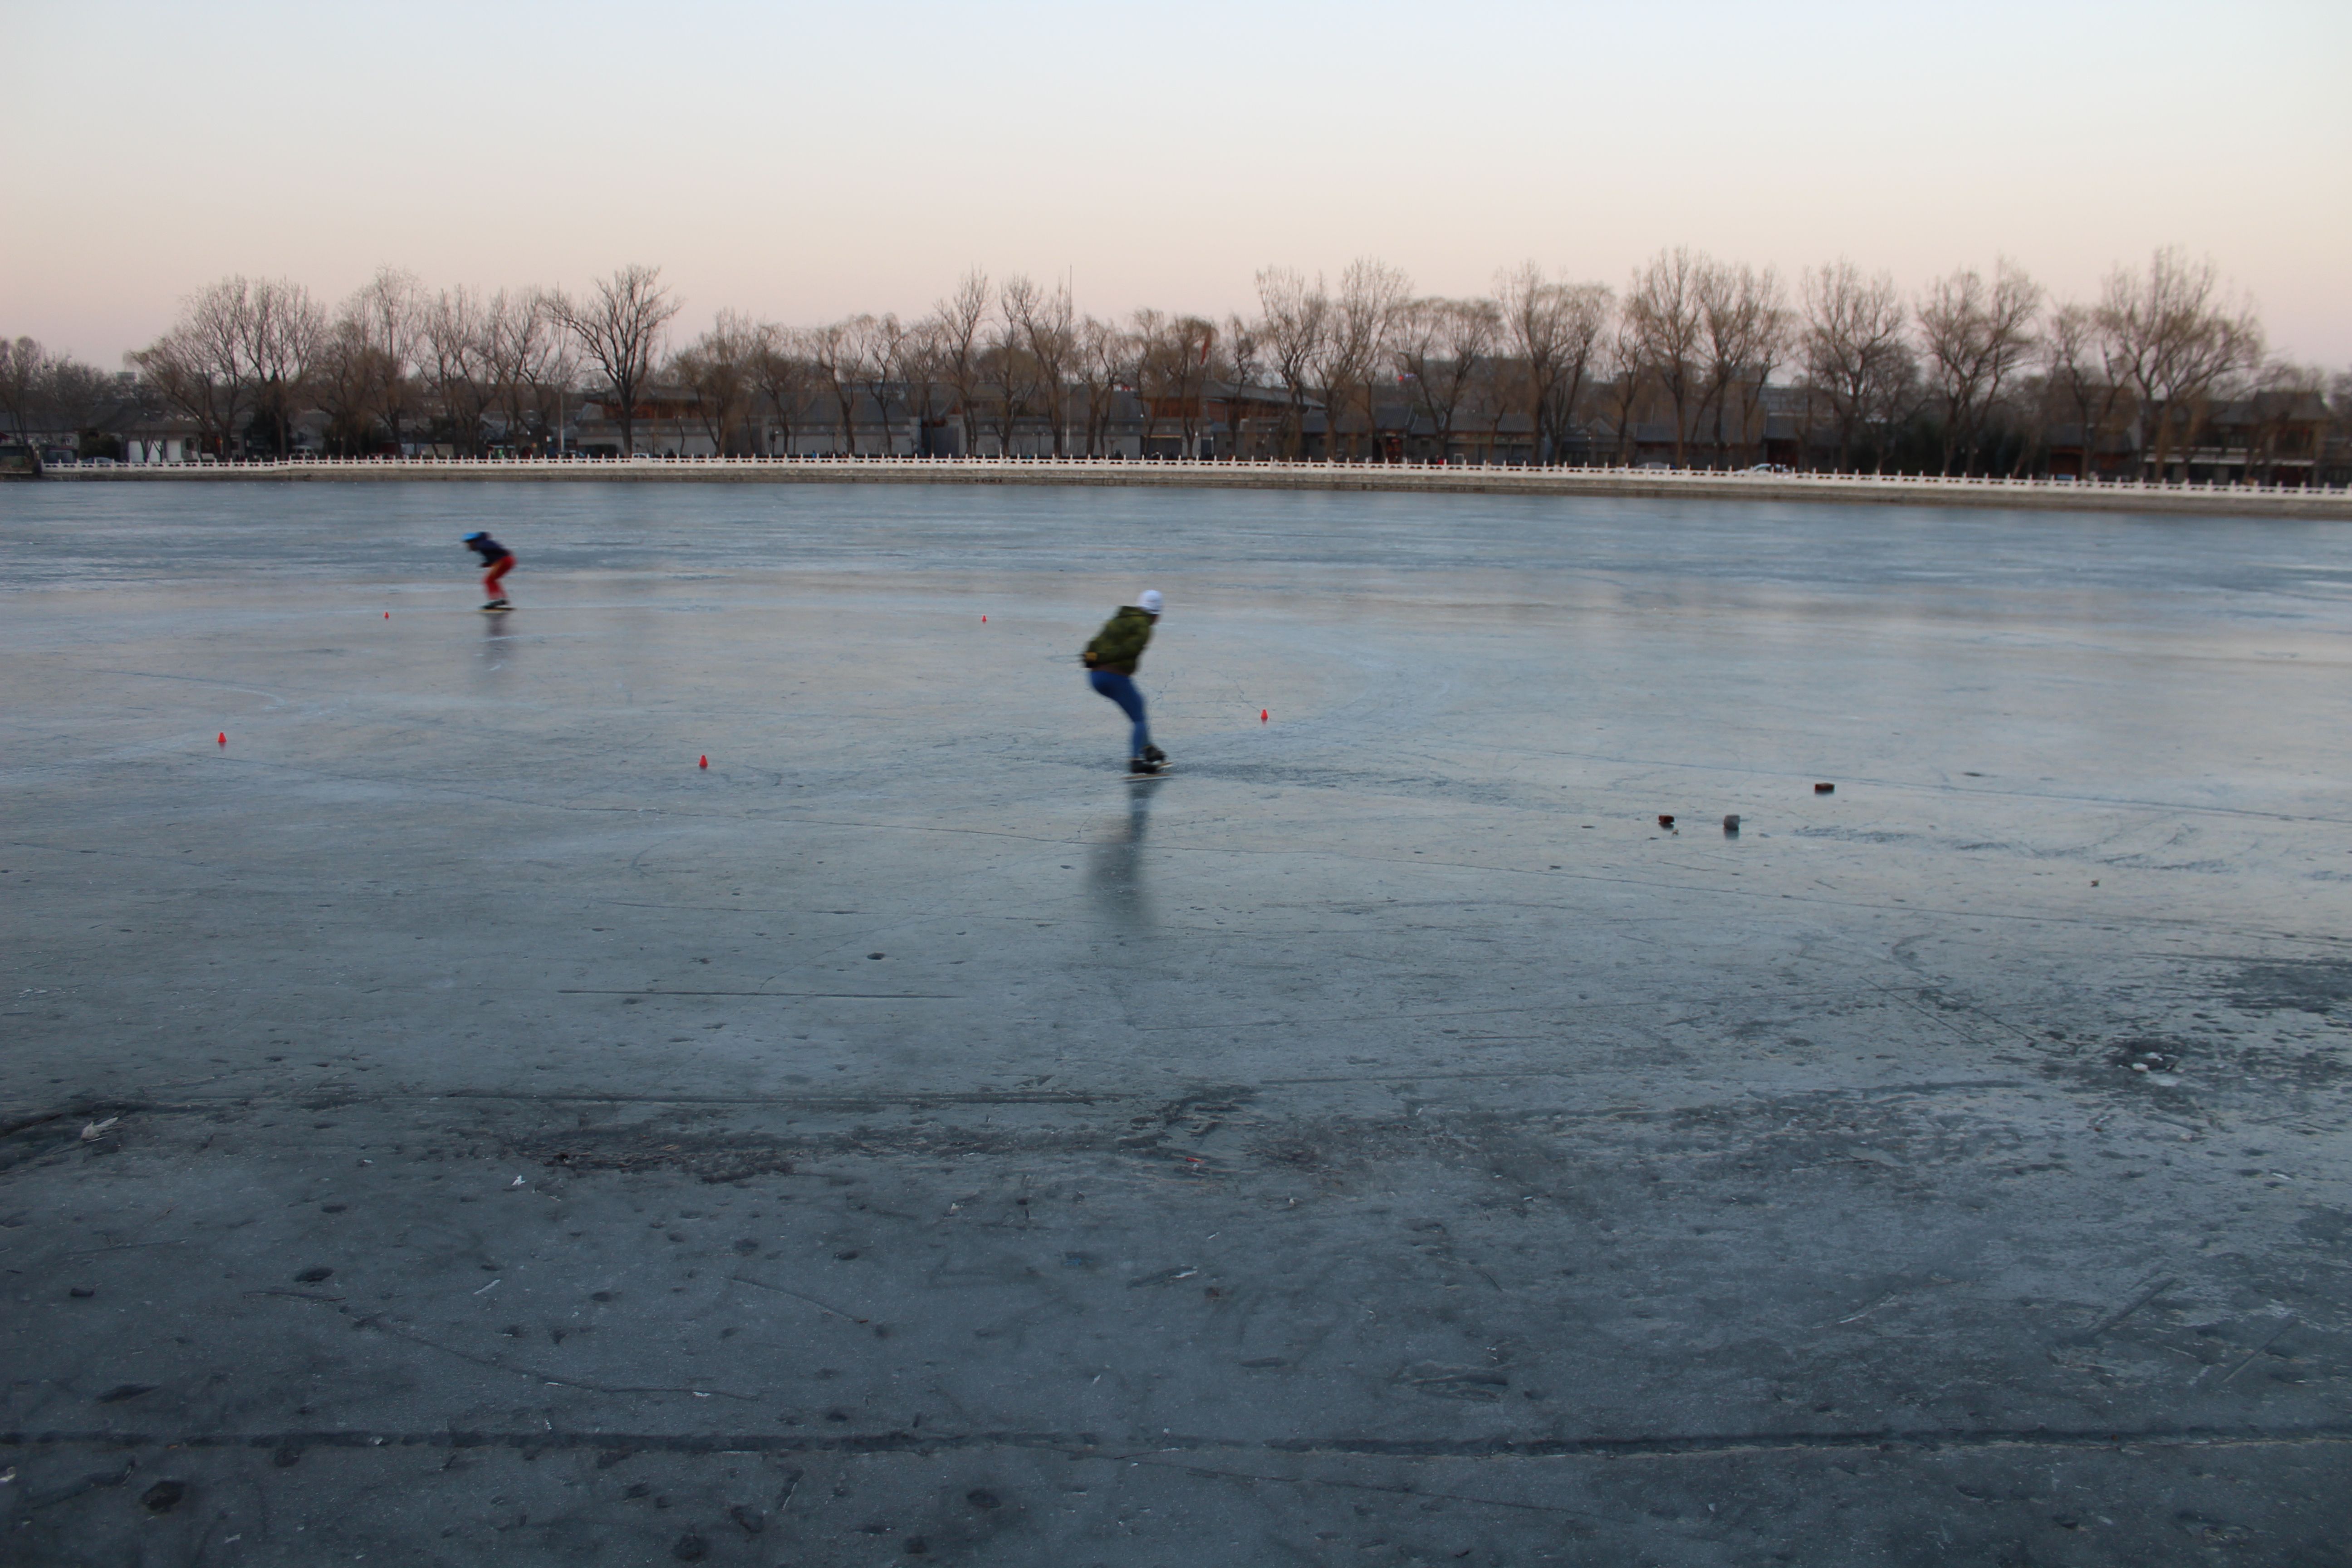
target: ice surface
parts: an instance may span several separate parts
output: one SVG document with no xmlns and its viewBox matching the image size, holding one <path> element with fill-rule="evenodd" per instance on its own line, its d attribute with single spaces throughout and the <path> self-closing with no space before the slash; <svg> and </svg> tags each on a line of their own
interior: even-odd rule
<svg viewBox="0 0 2352 1568">
<path fill-rule="evenodd" d="M 2145 1562 L 2210 1549 L 2284 1561 L 2341 1522 L 2314 1479 L 2343 1470 L 2352 817 L 2344 792 L 2352 523 L 1234 492 L 326 485 L 0 489 L 5 1096 L 0 1148 L 9 1431 L 0 1528 L 56 1555 L 140 1531 L 242 1533 L 243 1562 L 299 1562 L 322 1541 L 513 1563 L 707 1541 L 831 1563 L 923 1551 L 990 1563 L 1408 1561 L 1888 1562 L 1940 1535 L 1957 1561 Z M 1145 791 L 1121 782 L 1125 725 L 1074 659 L 1101 618 L 1149 585 L 1169 604 L 1139 679 L 1179 774 Z M 486 525 L 517 552 L 511 617 L 483 617 L 461 533 Z M 140 1479 L 58 1496 L 121 1461 L 95 1434 L 238 1446 L 136 1457 Z M 212 1503 L 135 1521 L 134 1495 L 168 1469 Z"/>
</svg>

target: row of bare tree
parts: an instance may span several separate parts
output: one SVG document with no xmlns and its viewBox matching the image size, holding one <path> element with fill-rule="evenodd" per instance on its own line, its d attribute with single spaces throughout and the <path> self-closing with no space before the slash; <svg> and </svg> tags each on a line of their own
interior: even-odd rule
<svg viewBox="0 0 2352 1568">
<path fill-rule="evenodd" d="M 1533 262 L 1499 275 L 1485 297 L 1423 297 L 1400 269 L 1365 258 L 1329 281 L 1279 268 L 1257 275 L 1257 310 L 1222 321 L 1143 309 L 1117 322 L 1079 312 L 1067 288 L 971 271 L 920 318 L 864 315 L 800 329 L 720 311 L 711 328 L 672 353 L 666 338 L 680 305 L 653 268 L 626 266 L 578 296 L 560 290 L 431 289 L 388 268 L 331 311 L 298 283 L 231 278 L 191 295 L 172 331 L 127 359 L 148 394 L 194 419 L 210 445 L 291 446 L 293 422 L 310 408 L 324 412 L 330 444 L 349 452 L 436 439 L 472 452 L 488 442 L 539 445 L 585 392 L 604 405 L 628 451 L 655 388 L 698 420 L 717 452 L 792 450 L 796 421 L 847 435 L 862 398 L 959 426 L 960 450 L 1013 450 L 1016 427 L 1037 432 L 1054 454 L 1106 451 L 1119 394 L 1133 395 L 1193 451 L 1226 384 L 1280 412 L 1259 437 L 1279 456 L 1363 457 L 1383 411 L 1408 405 L 1438 453 L 1482 433 L 1490 453 L 1509 420 L 1539 462 L 1610 442 L 1623 461 L 1642 428 L 1665 432 L 1675 463 L 1729 463 L 1760 450 L 1761 406 L 1777 376 L 1805 390 L 1793 404 L 1837 468 L 1885 459 L 1891 429 L 1928 429 L 1943 472 L 1979 471 L 2015 426 L 2066 421 L 2092 433 L 2129 429 L 2154 472 L 2189 444 L 2211 400 L 2257 385 L 2316 384 L 2316 374 L 2269 361 L 2260 323 L 2208 264 L 2160 250 L 2144 270 L 2115 269 L 2097 300 L 2055 304 L 2014 264 L 1958 270 L 1911 295 L 1844 260 L 1805 270 L 1792 289 L 1775 273 L 1677 247 L 1636 270 L 1622 289 L 1556 278 Z M 110 379 L 19 342 L 0 356 L 0 399 L 27 429 L 35 402 L 95 401 Z"/>
<path fill-rule="evenodd" d="M 671 377 L 695 392 L 716 450 L 741 449 L 755 396 L 778 412 L 805 406 L 811 391 L 831 395 L 845 431 L 854 397 L 894 387 L 944 385 L 969 451 L 991 427 L 1007 450 L 1016 423 L 1042 420 L 1057 456 L 1071 443 L 1100 451 L 1111 391 L 1137 391 L 1192 444 L 1209 379 L 1277 390 L 1287 410 L 1276 437 L 1282 456 L 1301 455 L 1312 410 L 1327 416 L 1327 456 L 1372 430 L 1380 405 L 1410 403 L 1444 452 L 1461 431 L 1524 415 L 1539 457 L 1567 451 L 1573 426 L 1600 415 L 1624 453 L 1644 416 L 1661 416 L 1679 465 L 1703 451 L 1720 463 L 1755 443 L 1760 398 L 1777 373 L 1792 368 L 1832 437 L 1836 465 L 1850 468 L 1867 437 L 1926 415 L 1936 432 L 1944 473 L 1977 471 L 1997 423 L 2066 411 L 2085 429 L 2110 430 L 2127 409 L 2158 472 L 2190 435 L 2200 408 L 2265 374 L 2317 386 L 2316 374 L 2268 363 L 2259 321 L 2228 295 L 2211 265 L 2159 251 L 2144 273 L 2116 269 L 2097 301 L 2047 307 L 2042 289 L 2013 264 L 1958 270 L 1907 300 L 1890 279 L 1842 261 L 1805 271 L 1793 299 L 1777 274 L 1675 248 L 1635 272 L 1621 298 L 1602 284 L 1556 279 L 1532 262 L 1499 276 L 1490 297 L 1419 297 L 1403 273 L 1372 259 L 1350 265 L 1335 286 L 1279 268 L 1258 274 L 1259 311 L 1223 321 L 1140 310 L 1122 325 L 1078 314 L 1068 293 L 1015 276 L 995 288 L 977 270 L 918 321 L 865 315 L 800 331 L 727 315 L 670 364 Z"/>
<path fill-rule="evenodd" d="M 0 338 L 0 415 L 5 415 L 14 432 L 79 432 L 95 428 L 137 389 L 125 385 L 129 374 L 113 375 L 47 350 L 31 337 L 20 337 L 12 342 Z"/>
<path fill-rule="evenodd" d="M 290 447 L 290 423 L 308 407 L 325 413 L 330 442 L 346 450 L 371 450 L 430 436 L 478 451 L 493 415 L 508 431 L 552 426 L 581 376 L 583 358 L 631 395 L 643 385 L 660 331 L 674 313 L 651 269 L 625 268 L 582 301 L 556 290 L 501 290 L 485 297 L 461 286 L 427 293 L 412 276 L 386 268 L 331 313 L 303 286 L 289 281 L 230 278 L 191 295 L 172 331 L 127 359 L 163 402 L 194 420 L 208 444 L 225 447 L 241 431 L 260 426 L 281 451 Z M 627 341 L 616 344 L 607 317 L 631 299 L 655 301 L 652 312 L 621 329 Z"/>
</svg>

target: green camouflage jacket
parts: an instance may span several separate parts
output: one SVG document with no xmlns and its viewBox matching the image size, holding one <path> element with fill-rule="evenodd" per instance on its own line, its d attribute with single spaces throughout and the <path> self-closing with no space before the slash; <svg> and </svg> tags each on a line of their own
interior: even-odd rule
<svg viewBox="0 0 2352 1568">
<path fill-rule="evenodd" d="M 1089 667 L 1132 677 L 1138 662 L 1151 636 L 1154 621 L 1146 612 L 1137 606 L 1124 606 L 1106 622 L 1086 649 Z"/>
</svg>

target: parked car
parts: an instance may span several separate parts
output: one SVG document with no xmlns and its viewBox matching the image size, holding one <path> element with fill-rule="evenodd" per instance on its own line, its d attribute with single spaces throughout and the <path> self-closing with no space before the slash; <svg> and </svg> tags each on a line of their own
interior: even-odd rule
<svg viewBox="0 0 2352 1568">
<path fill-rule="evenodd" d="M 1793 471 L 1788 465 L 1766 462 L 1752 466 L 1744 471 L 1756 474 L 1788 474 Z"/>
</svg>

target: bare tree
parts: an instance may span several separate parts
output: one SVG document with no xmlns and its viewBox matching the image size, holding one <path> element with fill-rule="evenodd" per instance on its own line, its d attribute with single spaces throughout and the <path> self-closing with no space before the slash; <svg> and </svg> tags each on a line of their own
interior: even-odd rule
<svg viewBox="0 0 2352 1568">
<path fill-rule="evenodd" d="M 717 455 L 725 456 L 748 445 L 746 424 L 754 390 L 753 361 L 758 346 L 757 330 L 747 319 L 731 310 L 720 310 L 711 328 L 672 360 L 670 376 L 695 394 L 697 417 Z"/>
<path fill-rule="evenodd" d="M 964 455 L 977 455 L 979 406 L 985 351 L 983 334 L 993 296 L 987 274 L 974 267 L 961 279 L 955 292 L 936 304 L 933 317 L 938 323 L 939 370 L 955 395 Z"/>
<path fill-rule="evenodd" d="M 502 411 L 508 442 L 517 445 L 535 423 L 541 441 L 559 431 L 562 406 L 549 407 L 551 393 L 559 395 L 569 387 L 574 370 L 562 336 L 549 314 L 543 295 L 535 289 L 509 292 L 501 289 L 490 300 L 486 315 L 485 359 L 494 398 Z"/>
<path fill-rule="evenodd" d="M 44 395 L 52 359 L 40 343 L 27 335 L 10 341 L 0 338 L 0 412 L 9 416 L 16 437 L 32 438 L 46 409 Z"/>
<path fill-rule="evenodd" d="M 551 317 L 574 336 L 584 354 L 598 366 L 611 386 L 618 405 L 624 456 L 634 456 L 635 415 L 639 395 L 647 384 L 667 326 L 681 307 L 659 283 L 659 268 L 631 264 L 596 283 L 590 296 L 577 299 L 560 290 L 547 297 Z"/>
<path fill-rule="evenodd" d="M 1339 437 L 1350 402 L 1360 409 L 1367 436 L 1374 434 L 1373 378 L 1382 365 L 1399 315 L 1412 297 L 1412 284 L 1406 273 L 1370 258 L 1355 260 L 1343 274 L 1330 308 L 1318 368 L 1327 410 L 1327 457 L 1339 457 Z"/>
<path fill-rule="evenodd" d="M 2320 368 L 2275 360 L 2258 368 L 2248 390 L 2244 478 L 2251 482 L 2276 484 L 2282 458 L 2316 458 L 2320 454 L 2314 426 L 2325 423 L 2311 416 L 2326 412 L 2326 374 Z"/>
<path fill-rule="evenodd" d="M 412 373 L 422 335 L 424 303 L 421 287 L 412 273 L 383 267 L 343 305 L 341 315 L 351 322 L 359 344 L 368 352 L 383 422 L 395 453 L 404 450 L 407 422 L 415 411 Z"/>
<path fill-rule="evenodd" d="M 126 356 L 163 400 L 199 425 L 199 440 L 226 457 L 238 438 L 240 416 L 250 410 L 257 376 L 249 354 L 254 336 L 252 285 L 243 277 L 233 277 L 197 291 L 184 301 L 180 319 L 154 345 Z"/>
<path fill-rule="evenodd" d="M 1608 342 L 1610 374 L 1609 409 L 1616 427 L 1618 466 L 1630 466 L 1638 451 L 1637 424 L 1647 380 L 1642 330 L 1629 310 L 1619 311 Z"/>
<path fill-rule="evenodd" d="M 1535 443 L 1534 460 L 1542 465 L 1558 460 L 1613 304 L 1610 290 L 1599 284 L 1572 285 L 1549 281 L 1539 265 L 1530 261 L 1496 279 L 1506 343 L 1517 360 Z"/>
<path fill-rule="evenodd" d="M 0 436 L 32 440 L 44 434 L 69 435 L 78 442 L 97 433 L 108 416 L 119 408 L 133 392 L 128 371 L 115 376 L 63 354 L 52 353 L 28 336 L 12 342 L 0 338 L 0 413 L 7 416 L 11 428 L 0 429 Z"/>
<path fill-rule="evenodd" d="M 1013 456 L 1016 432 L 1021 422 L 1031 412 L 1035 376 L 1034 363 L 1028 353 L 1022 321 L 1024 314 L 1034 306 L 1038 287 L 1024 276 L 1016 274 L 1007 279 L 997 292 L 995 325 L 990 330 L 983 351 L 983 401 L 992 416 L 999 458 Z"/>
<path fill-rule="evenodd" d="M 2157 251 L 2144 278 L 2117 268 L 2107 279 L 2096 318 L 2114 367 L 2135 392 L 2152 447 L 2152 474 L 2160 480 L 2168 475 L 2172 443 L 2191 441 L 2207 399 L 2229 379 L 2252 371 L 2263 359 L 2263 332 L 2251 308 L 2224 297 L 2212 262 L 2189 263 L 2176 247 Z"/>
<path fill-rule="evenodd" d="M 1930 388 L 1942 415 L 1943 473 L 1976 471 L 1989 414 L 1998 405 L 2009 382 L 2032 357 L 2038 346 L 2035 326 L 2041 311 L 2042 290 L 2028 276 L 2004 258 L 1990 283 L 1973 268 L 1962 268 L 1929 286 L 1916 310 Z"/>
<path fill-rule="evenodd" d="M 316 399 L 330 419 L 326 435 L 329 447 L 341 456 L 362 455 L 373 450 L 382 408 L 383 360 L 368 341 L 362 323 L 353 318 L 347 306 L 328 326 L 313 378 Z"/>
<path fill-rule="evenodd" d="M 1399 371 L 1412 381 L 1412 399 L 1431 420 L 1438 462 L 1450 462 L 1456 422 L 1475 384 L 1491 371 L 1491 354 L 1503 330 L 1500 310 L 1493 300 L 1426 299 L 1412 302 L 1400 314 L 1394 334 L 1394 359 Z"/>
<path fill-rule="evenodd" d="M 1113 324 L 1087 315 L 1077 329 L 1077 348 L 1074 362 L 1076 380 L 1086 405 L 1085 426 L 1087 454 L 1108 456 L 1108 428 L 1119 394 L 1136 385 L 1133 340 Z"/>
<path fill-rule="evenodd" d="M 831 391 L 836 409 L 840 435 L 836 453 L 856 456 L 855 411 L 859 374 L 856 360 L 856 346 L 863 318 L 854 318 L 809 330 L 803 337 L 803 344 L 814 376 Z"/>
<path fill-rule="evenodd" d="M 1703 265 L 1696 283 L 1705 371 L 1701 410 L 1711 403 L 1715 411 L 1714 439 L 1717 465 L 1730 465 L 1730 429 L 1736 429 L 1741 441 L 1748 438 L 1754 407 L 1785 344 L 1789 321 L 1782 287 L 1775 270 L 1709 262 Z M 1739 403 L 1736 421 L 1730 416 L 1735 395 Z"/>
<path fill-rule="evenodd" d="M 1229 449 L 1223 455 L 1231 461 L 1249 457 L 1246 407 L 1250 406 L 1265 364 L 1265 345 L 1258 324 L 1237 314 L 1230 314 L 1217 334 L 1218 362 L 1213 367 L 1227 384 L 1230 391 L 1223 401 L 1227 416 Z"/>
<path fill-rule="evenodd" d="M 325 312 L 304 286 L 284 279 L 257 283 L 254 291 L 254 337 L 251 354 L 256 372 L 260 405 L 275 416 L 278 451 L 282 455 L 291 450 L 291 423 L 308 392 L 310 374 L 328 331 Z"/>
<path fill-rule="evenodd" d="M 325 316 L 305 289 L 295 283 L 232 277 L 188 297 L 179 321 L 163 340 L 130 358 L 165 400 L 187 413 L 205 428 L 206 438 L 225 445 L 236 437 L 239 412 L 268 416 L 275 447 L 281 452 L 290 447 L 290 422 L 326 335 Z"/>
<path fill-rule="evenodd" d="M 755 384 L 769 405 L 770 416 L 782 434 L 783 455 L 793 455 L 795 447 L 795 423 L 808 399 L 813 383 L 811 363 L 803 352 L 803 334 L 773 323 L 761 323 L 756 330 L 750 367 Z"/>
<path fill-rule="evenodd" d="M 194 421 L 198 428 L 198 446 L 203 449 L 227 455 L 234 438 L 235 418 L 241 390 L 237 383 L 219 378 L 192 333 L 182 325 L 169 331 L 145 349 L 128 353 L 125 357 L 159 400 Z"/>
<path fill-rule="evenodd" d="M 886 313 L 880 317 L 866 316 L 856 319 L 851 344 L 851 363 L 856 370 L 857 383 L 873 405 L 881 433 L 879 456 L 896 456 L 890 413 L 893 388 L 905 386 L 904 364 L 910 346 L 908 333 L 894 313 Z"/>
<path fill-rule="evenodd" d="M 914 422 L 913 455 L 925 456 L 930 442 L 927 432 L 942 422 L 935 418 L 934 393 L 939 383 L 942 352 L 938 319 L 927 316 L 904 329 L 897 342 L 897 374 L 907 410 Z"/>
<path fill-rule="evenodd" d="M 83 439 L 100 436 L 103 423 L 125 404 L 127 374 L 120 378 L 61 354 L 50 357 L 41 384 L 41 400 L 46 405 L 47 421 L 59 431 L 72 433 L 79 446 Z"/>
<path fill-rule="evenodd" d="M 1710 263 L 1684 247 L 1663 252 L 1646 268 L 1634 274 L 1625 302 L 1625 316 L 1633 330 L 1633 342 L 1646 378 L 1666 398 L 1674 416 L 1674 463 L 1684 467 L 1694 406 L 1705 395 L 1705 369 L 1701 357 L 1704 316 L 1699 284 Z"/>
<path fill-rule="evenodd" d="M 1262 312 L 1257 332 L 1269 365 L 1283 384 L 1289 404 L 1282 437 L 1282 457 L 1297 459 L 1303 449 L 1305 419 L 1311 382 L 1322 362 L 1331 316 L 1330 302 L 1319 274 L 1310 287 L 1302 274 L 1290 269 L 1268 268 L 1255 275 Z"/>
<path fill-rule="evenodd" d="M 1837 430 L 1838 467 L 1851 470 L 1856 440 L 1867 426 L 1889 420 L 1916 379 L 1916 363 L 1903 337 L 1907 312 L 1891 277 L 1884 273 L 1865 279 L 1851 262 L 1843 260 L 1807 271 L 1804 278 L 1805 317 L 1801 350 L 1809 384 L 1828 405 Z"/>
<path fill-rule="evenodd" d="M 462 286 L 438 293 L 424 312 L 422 368 L 440 414 L 440 428 L 461 455 L 478 455 L 481 447 L 482 417 L 490 399 L 490 373 L 488 358 L 488 322 L 486 310 L 478 297 Z"/>
<path fill-rule="evenodd" d="M 2051 412 L 2070 415 L 2081 436 L 2081 479 L 2095 479 L 2095 455 L 2101 439 L 2114 429 L 2123 389 L 2107 360 L 2095 307 L 2069 302 L 2052 313 L 2043 346 L 2043 392 Z"/>
<path fill-rule="evenodd" d="M 1149 421 L 1172 416 L 1179 426 L 1180 456 L 1196 457 L 1205 418 L 1205 385 L 1217 336 L 1214 324 L 1198 316 L 1167 314 L 1145 308 L 1131 316 L 1137 352 L 1138 391 L 1146 405 Z"/>
<path fill-rule="evenodd" d="M 1004 302 L 1024 352 L 1034 401 L 1040 405 L 1051 427 L 1052 452 L 1056 458 L 1065 454 L 1066 420 L 1066 388 L 1070 363 L 1076 351 L 1076 318 L 1072 298 L 1066 286 L 1045 290 L 1018 276 L 1005 284 Z"/>
</svg>

